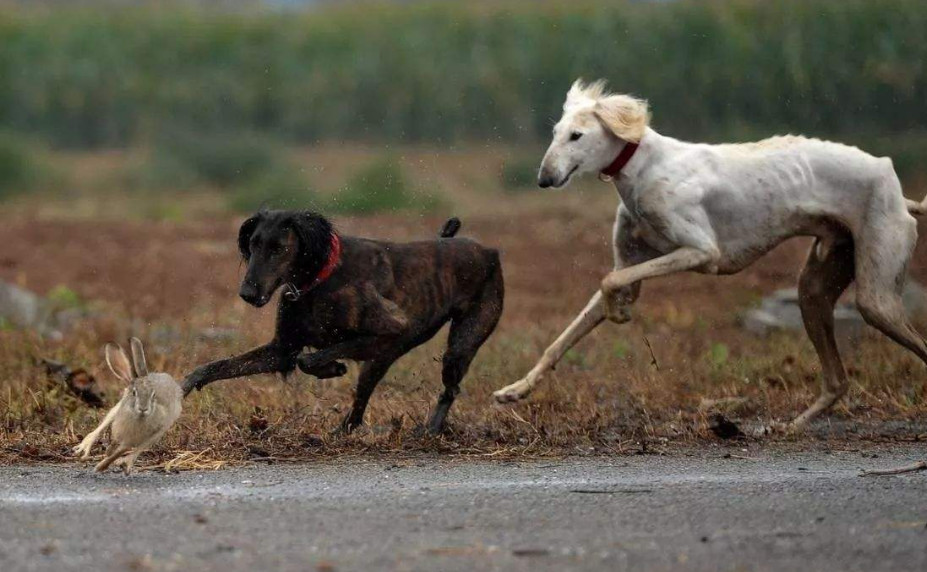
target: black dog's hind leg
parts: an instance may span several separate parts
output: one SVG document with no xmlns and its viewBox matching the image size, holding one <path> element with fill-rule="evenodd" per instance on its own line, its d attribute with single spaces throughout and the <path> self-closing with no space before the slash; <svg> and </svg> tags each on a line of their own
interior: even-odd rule
<svg viewBox="0 0 927 572">
<path fill-rule="evenodd" d="M 214 361 L 198 368 L 185 378 L 183 385 L 184 396 L 188 395 L 193 389 L 201 389 L 208 384 L 214 381 L 266 373 L 285 373 L 290 371 L 294 368 L 296 355 L 299 350 L 288 350 L 276 342 L 271 343 L 232 358 Z"/>
<path fill-rule="evenodd" d="M 370 398 L 375 388 L 397 358 L 392 357 L 373 360 L 365 362 L 359 374 L 354 401 L 351 410 L 342 422 L 340 429 L 342 432 L 349 433 L 362 424 L 365 411 Z"/>
<path fill-rule="evenodd" d="M 347 366 L 339 361 L 332 361 L 325 364 L 318 365 L 313 367 L 308 370 L 300 370 L 319 379 L 330 379 L 344 376 L 347 372 Z"/>
<path fill-rule="evenodd" d="M 317 371 L 327 371 L 329 365 L 339 359 L 357 359 L 357 355 L 378 339 L 374 336 L 363 336 L 355 339 L 313 352 L 305 352 L 297 357 L 296 364 L 302 372 L 312 375 Z"/>
<path fill-rule="evenodd" d="M 445 389 L 441 395 L 427 425 L 427 430 L 434 435 L 443 431 L 447 415 L 459 391 L 460 383 L 467 372 L 471 362 L 479 349 L 495 328 L 501 316 L 503 304 L 503 286 L 501 276 L 497 268 L 495 276 L 491 277 L 480 297 L 467 312 L 453 318 L 449 333 L 447 350 L 443 358 L 442 380 Z"/>
</svg>

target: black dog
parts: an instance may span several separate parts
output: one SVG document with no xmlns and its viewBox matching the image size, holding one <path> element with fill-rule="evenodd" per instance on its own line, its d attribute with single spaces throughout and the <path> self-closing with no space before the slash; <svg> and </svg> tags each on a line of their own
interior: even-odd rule
<svg viewBox="0 0 927 572">
<path fill-rule="evenodd" d="M 200 366 L 183 381 L 185 395 L 213 381 L 263 373 L 291 373 L 297 365 L 302 371 L 321 378 L 339 377 L 347 372 L 340 359 L 363 361 L 352 409 L 341 426 L 347 432 L 360 425 L 369 399 L 377 384 L 399 357 L 433 337 L 447 321 L 451 323 L 442 375 L 444 388 L 426 429 L 439 433 L 473 357 L 495 327 L 502 312 L 504 288 L 498 252 L 468 239 L 452 238 L 461 226 L 457 219 L 448 220 L 439 239 L 408 244 L 339 236 L 325 218 L 313 212 L 265 211 L 246 220 L 239 230 L 239 250 L 249 266 L 240 288 L 240 297 L 258 308 L 269 302 L 274 292 L 282 286 L 273 341 L 242 355 Z M 300 355 L 306 346 L 318 351 Z"/>
</svg>

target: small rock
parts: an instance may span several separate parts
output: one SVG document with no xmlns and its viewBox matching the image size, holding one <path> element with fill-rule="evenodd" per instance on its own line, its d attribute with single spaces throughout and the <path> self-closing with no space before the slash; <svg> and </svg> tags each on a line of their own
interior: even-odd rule
<svg viewBox="0 0 927 572">
<path fill-rule="evenodd" d="M 47 327 L 51 317 L 51 307 L 49 303 L 36 294 L 7 282 L 0 281 L 0 316 L 14 325 L 25 328 L 42 329 Z"/>
<path fill-rule="evenodd" d="M 718 438 L 725 439 L 742 438 L 746 436 L 737 425 L 720 413 L 714 413 L 709 419 L 709 428 Z"/>
<path fill-rule="evenodd" d="M 548 549 L 542 548 L 524 548 L 520 549 L 514 549 L 512 552 L 514 556 L 525 557 L 532 557 L 547 556 L 551 553 Z"/>
<path fill-rule="evenodd" d="M 324 447 L 325 443 L 321 436 L 313 435 L 308 435 L 304 440 L 304 447 L 309 448 L 315 448 Z"/>
<path fill-rule="evenodd" d="M 789 288 L 776 291 L 762 300 L 760 307 L 746 311 L 741 317 L 741 325 L 748 331 L 756 335 L 765 336 L 774 331 L 803 331 L 803 324 L 797 288 Z M 857 342 L 867 325 L 851 300 L 836 305 L 834 312 L 835 333 L 839 341 L 853 343 Z M 913 321 L 922 323 L 927 321 L 927 290 L 912 280 L 908 280 L 903 291 L 902 300 L 908 317 Z"/>
<path fill-rule="evenodd" d="M 81 307 L 74 307 L 62 308 L 57 304 L 32 292 L 7 282 L 0 281 L 0 322 L 7 322 L 17 327 L 34 330 L 45 337 L 57 341 L 61 341 L 64 332 L 71 329 L 80 321 L 92 315 L 88 309 Z"/>
</svg>

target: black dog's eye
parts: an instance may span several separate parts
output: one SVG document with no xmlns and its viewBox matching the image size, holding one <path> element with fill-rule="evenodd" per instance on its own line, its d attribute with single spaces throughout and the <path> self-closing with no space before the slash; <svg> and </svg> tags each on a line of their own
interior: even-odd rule
<svg viewBox="0 0 927 572">
<path fill-rule="evenodd" d="M 579 140 L 582 136 L 583 134 L 579 132 L 571 132 L 569 140 L 571 141 L 575 141 Z"/>
</svg>

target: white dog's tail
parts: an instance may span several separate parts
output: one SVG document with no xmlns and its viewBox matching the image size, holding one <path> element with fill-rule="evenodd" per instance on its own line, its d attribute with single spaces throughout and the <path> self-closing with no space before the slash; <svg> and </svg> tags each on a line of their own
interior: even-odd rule
<svg viewBox="0 0 927 572">
<path fill-rule="evenodd" d="M 927 196 L 921 202 L 913 201 L 915 200 L 905 199 L 906 206 L 909 213 L 915 216 L 927 215 Z"/>
</svg>

